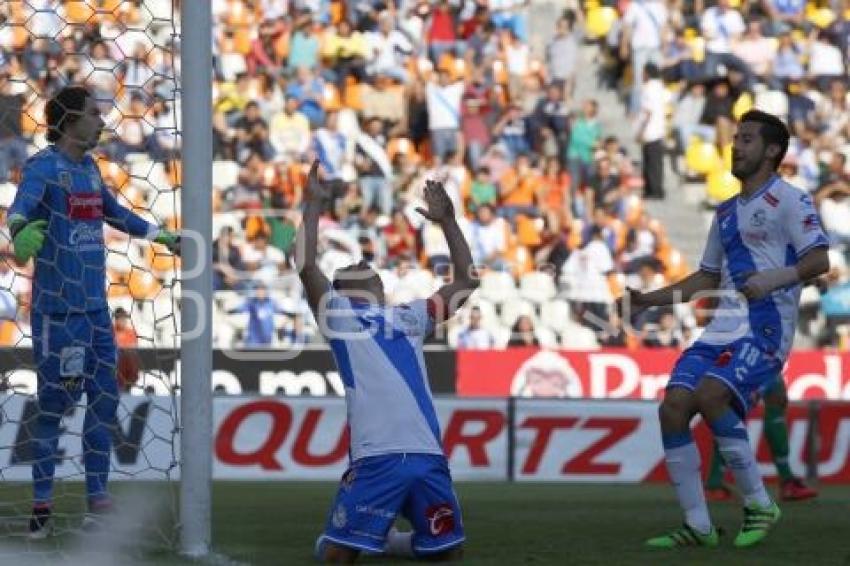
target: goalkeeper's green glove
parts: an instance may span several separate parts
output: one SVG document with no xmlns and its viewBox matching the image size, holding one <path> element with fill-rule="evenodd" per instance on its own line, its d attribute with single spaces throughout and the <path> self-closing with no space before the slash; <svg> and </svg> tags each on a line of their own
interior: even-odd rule
<svg viewBox="0 0 850 566">
<path fill-rule="evenodd" d="M 180 256 L 181 250 L 181 237 L 179 233 L 173 233 L 164 229 L 160 229 L 160 230 L 154 239 L 155 242 L 164 245 L 174 255 Z"/>
<path fill-rule="evenodd" d="M 39 253 L 43 246 L 45 238 L 45 231 L 48 224 L 48 220 L 36 220 L 25 225 L 16 232 L 13 238 L 13 243 L 15 258 L 20 263 L 25 263 Z M 14 234 L 14 225 L 12 229 Z"/>
</svg>

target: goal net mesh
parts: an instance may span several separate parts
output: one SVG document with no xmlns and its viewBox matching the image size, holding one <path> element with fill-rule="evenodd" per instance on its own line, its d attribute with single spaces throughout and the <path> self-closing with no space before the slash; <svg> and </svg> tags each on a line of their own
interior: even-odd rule
<svg viewBox="0 0 850 566">
<path fill-rule="evenodd" d="M 9 555 L 66 558 L 73 552 L 97 552 L 91 545 L 70 550 L 67 541 L 79 526 L 86 508 L 84 431 L 91 426 L 106 425 L 112 442 L 109 482 L 116 511 L 110 525 L 125 532 L 111 536 L 114 547 L 125 538 L 164 548 L 174 545 L 179 461 L 177 398 L 179 367 L 179 264 L 164 247 L 126 235 L 104 224 L 103 243 L 106 248 L 106 289 L 118 351 L 114 372 L 118 385 L 116 418 L 106 423 L 86 419 L 86 393 L 62 415 L 55 464 L 53 515 L 57 537 L 35 543 L 25 536 L 32 507 L 32 465 L 36 457 L 33 440 L 39 417 L 31 319 L 33 263 L 21 264 L 15 261 L 5 216 L 17 190 L 24 159 L 47 147 L 45 102 L 66 84 L 85 84 L 96 98 L 107 126 L 94 153 L 103 181 L 121 203 L 152 223 L 174 229 L 179 228 L 180 145 L 179 118 L 179 1 L 171 0 L 3 0 L 0 9 L 0 225 L 0 385 L 0 562 L 9 563 Z M 63 248 L 56 255 L 74 251 Z"/>
</svg>

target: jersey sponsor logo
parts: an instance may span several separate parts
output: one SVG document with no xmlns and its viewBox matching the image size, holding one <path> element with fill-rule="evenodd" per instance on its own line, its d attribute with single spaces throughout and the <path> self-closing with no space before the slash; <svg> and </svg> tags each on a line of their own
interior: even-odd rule
<svg viewBox="0 0 850 566">
<path fill-rule="evenodd" d="M 70 245 L 75 247 L 76 251 L 80 252 L 85 251 L 97 251 L 103 249 L 103 238 L 102 229 L 98 226 L 82 223 L 76 223 L 73 227 L 69 235 L 68 241 Z"/>
<path fill-rule="evenodd" d="M 743 238 L 745 242 L 755 244 L 762 243 L 767 241 L 769 236 L 766 231 L 748 231 L 743 234 Z"/>
<path fill-rule="evenodd" d="M 103 203 L 101 195 L 95 192 L 90 193 L 79 193 L 68 195 L 67 200 L 67 205 L 68 215 L 71 220 L 95 220 L 103 218 Z"/>
<path fill-rule="evenodd" d="M 447 535 L 454 531 L 455 525 L 455 521 L 453 507 L 447 502 L 428 507 L 426 511 L 426 516 L 429 526 L 430 534 L 435 537 Z"/>
<path fill-rule="evenodd" d="M 60 352 L 60 377 L 77 377 L 83 374 L 85 362 L 85 349 L 81 346 L 74 346 L 70 347 L 64 347 Z"/>
</svg>

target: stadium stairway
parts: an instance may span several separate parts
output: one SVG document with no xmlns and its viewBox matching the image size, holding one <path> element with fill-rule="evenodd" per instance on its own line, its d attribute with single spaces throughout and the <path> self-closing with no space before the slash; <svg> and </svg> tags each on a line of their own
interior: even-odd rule
<svg viewBox="0 0 850 566">
<path fill-rule="evenodd" d="M 705 192 L 704 183 L 687 183 L 672 170 L 670 159 L 665 159 L 665 187 L 666 199 L 662 201 L 646 201 L 645 205 L 652 216 L 660 221 L 665 228 L 672 244 L 681 252 L 688 265 L 693 269 L 698 265 L 710 224 L 712 213 L 703 206 Z M 598 45 L 585 44 L 582 49 L 575 92 L 574 107 L 584 98 L 595 98 L 599 103 L 603 135 L 616 134 L 633 159 L 640 159 L 640 148 L 634 139 L 631 125 L 624 106 L 617 92 L 599 86 L 598 70 L 601 60 Z M 529 34 L 529 43 L 534 56 L 543 59 L 545 55 L 545 47 L 555 32 L 555 25 L 564 8 L 575 3 L 570 1 L 532 0 L 526 7 Z"/>
</svg>

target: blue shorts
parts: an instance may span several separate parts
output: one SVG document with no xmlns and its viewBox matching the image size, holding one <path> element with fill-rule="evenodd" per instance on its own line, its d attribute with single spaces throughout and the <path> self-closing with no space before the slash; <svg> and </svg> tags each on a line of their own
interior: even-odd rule
<svg viewBox="0 0 850 566">
<path fill-rule="evenodd" d="M 694 391 L 703 376 L 721 380 L 732 391 L 735 408 L 743 417 L 765 392 L 772 387 L 781 376 L 783 360 L 767 352 L 764 347 L 751 338 L 744 338 L 726 345 L 714 345 L 698 342 L 684 351 L 673 369 L 667 388 L 681 387 Z"/>
<path fill-rule="evenodd" d="M 465 539 L 459 503 L 453 489 L 447 459 L 443 455 L 399 453 L 362 458 L 353 463 L 343 476 L 334 502 L 329 513 L 325 530 L 318 543 L 327 542 L 370 552 L 383 552 L 386 536 L 399 514 L 411 522 L 413 529 L 412 545 L 415 555 L 425 555 L 443 551 L 461 544 Z"/>
</svg>

